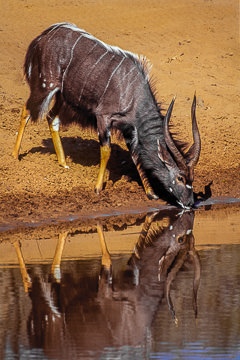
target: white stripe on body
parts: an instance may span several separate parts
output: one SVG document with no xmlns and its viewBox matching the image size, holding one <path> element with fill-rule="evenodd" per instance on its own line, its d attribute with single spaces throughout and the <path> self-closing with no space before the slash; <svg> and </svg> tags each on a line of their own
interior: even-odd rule
<svg viewBox="0 0 240 360">
<path fill-rule="evenodd" d="M 52 26 L 54 27 L 50 30 L 49 30 L 47 34 L 38 36 L 37 40 L 36 38 L 36 43 L 38 43 L 42 38 L 42 36 L 46 36 L 52 33 L 53 32 L 55 33 L 53 34 L 48 38 L 48 42 L 49 42 L 59 29 L 61 24 L 62 23 L 58 23 Z M 27 76 L 28 74 L 28 79 L 30 79 L 32 69 L 32 65 L 30 62 L 28 69 Z M 52 77 L 52 72 L 50 68 L 50 73 Z M 41 72 L 39 75 L 39 78 L 41 78 Z M 45 87 L 44 84 L 43 87 Z M 53 31 L 56 30 L 55 32 Z"/>
<path fill-rule="evenodd" d="M 129 72 L 124 75 L 121 79 L 121 84 L 125 78 L 130 75 L 133 70 L 136 69 L 136 65 L 134 64 L 132 68 L 131 67 L 131 71 L 130 69 Z M 118 88 L 120 86 L 120 82 L 117 86 Z"/>
<path fill-rule="evenodd" d="M 132 81 L 133 82 L 128 83 L 128 84 L 124 92 L 122 94 L 121 92 L 120 100 L 120 104 L 123 97 L 124 97 L 128 90 L 129 90 L 130 86 L 132 86 L 136 80 L 137 80 L 138 76 L 139 73 L 137 73 L 135 77 Z"/>
<path fill-rule="evenodd" d="M 121 107 L 119 104 L 119 112 L 123 113 L 127 113 L 131 107 L 132 104 L 134 100 L 134 98 L 133 96 L 127 105 L 126 105 L 124 109 L 121 109 Z"/>
<path fill-rule="evenodd" d="M 88 74 L 88 76 L 87 76 L 85 81 L 83 85 L 81 93 L 79 97 L 79 101 L 80 103 L 81 99 L 84 89 L 86 85 L 87 81 L 89 78 L 91 74 L 97 65 L 103 58 L 108 52 L 108 50 L 106 50 L 106 52 L 100 56 L 98 60 L 96 61 L 91 70 Z"/>
<path fill-rule="evenodd" d="M 64 23 L 60 24 L 56 24 L 56 26 L 60 26 L 66 28 L 73 30 L 71 31 L 81 32 L 83 35 L 85 37 L 96 42 L 104 47 L 107 51 L 112 52 L 125 57 L 132 57 L 136 59 L 136 60 L 140 60 L 139 59 L 138 55 L 128 51 L 126 51 L 116 46 L 111 46 L 100 40 L 91 34 L 90 34 L 83 29 L 78 28 L 76 25 L 67 23 Z"/>
<path fill-rule="evenodd" d="M 128 90 L 131 85 L 135 82 L 136 78 L 136 76 L 133 81 L 130 83 L 128 83 L 128 84 L 124 91 L 120 93 L 119 106 L 119 111 L 124 112 L 125 112 L 130 108 L 131 104 L 133 101 L 133 96 L 132 98 L 129 102 L 122 111 L 122 108 L 121 110 L 122 104 L 122 100 L 124 96 Z M 128 76 L 136 69 L 136 65 L 134 65 L 127 74 L 125 74 L 121 80 L 121 86 L 123 81 L 127 76 Z M 120 86 L 120 81 L 119 84 L 118 83 L 117 88 L 121 87 Z M 137 74 L 138 76 L 138 73 Z"/>
<path fill-rule="evenodd" d="M 122 60 L 120 62 L 115 68 L 109 78 L 108 82 L 102 95 L 99 100 L 99 104 L 101 101 L 101 100 L 105 94 L 110 84 L 112 78 L 115 73 L 119 68 L 125 60 L 125 58 L 122 58 Z"/>
<path fill-rule="evenodd" d="M 48 33 L 43 36 L 47 36 L 46 35 L 51 33 L 52 32 L 57 28 L 59 28 L 60 24 L 58 23 L 59 24 L 54 24 L 52 29 L 48 31 Z M 42 35 L 40 35 L 36 41 L 38 42 L 42 39 Z"/>
<path fill-rule="evenodd" d="M 97 65 L 109 51 L 114 55 L 112 56 L 118 55 L 123 57 L 120 62 L 113 71 L 110 77 L 103 93 L 100 99 L 101 100 L 105 94 L 110 84 L 111 80 L 115 73 L 127 57 L 138 62 L 139 62 L 139 58 L 136 54 L 126 51 L 125 51 L 118 47 L 108 45 L 82 29 L 79 29 L 76 25 L 67 23 L 56 23 L 48 33 L 48 35 L 51 34 L 48 39 L 49 42 L 57 32 L 59 30 L 62 28 L 66 28 L 79 33 L 80 35 L 72 46 L 70 59 L 64 72 L 63 73 L 62 78 L 61 91 L 63 91 L 65 77 L 67 73 L 73 59 L 74 53 L 75 48 L 78 43 L 82 37 L 89 39 L 95 42 L 94 48 L 98 44 L 106 49 L 106 52 L 100 56 L 100 57 L 93 66 L 91 73 Z M 134 83 L 137 80 L 138 74 L 137 74 L 133 81 L 129 83 L 123 93 L 120 94 L 119 106 L 123 99 L 129 89 Z M 121 83 L 133 72 L 135 68 L 138 69 L 135 63 L 134 64 L 127 74 L 125 74 L 121 80 Z M 44 102 L 41 108 L 41 114 L 43 114 L 45 110 L 45 104 L 47 104 L 48 96 L 44 101 Z M 87 79 L 86 79 L 79 97 L 80 101 L 87 82 Z M 32 69 L 32 65 L 30 63 L 28 70 L 28 75 L 30 78 Z M 124 110 L 127 110 L 130 106 L 132 104 L 133 98 L 132 98 Z M 42 37 L 41 35 L 38 39 L 38 42 Z M 51 74 L 53 69 L 49 69 Z M 120 83 L 116 86 L 119 87 Z M 53 85 L 51 82 L 51 88 Z M 55 94 L 56 89 L 54 89 Z M 50 96 L 52 92 L 48 95 Z"/>
<path fill-rule="evenodd" d="M 48 39 L 48 42 L 54 37 L 61 27 L 60 26 L 56 26 L 48 32 L 48 35 L 51 34 Z"/>
<path fill-rule="evenodd" d="M 84 37 L 95 42 L 95 46 L 98 44 L 106 49 L 107 52 L 110 52 L 114 54 L 122 56 L 125 58 L 132 58 L 137 61 L 139 61 L 139 57 L 135 54 L 128 51 L 123 50 L 120 48 L 116 46 L 111 46 L 100 40 L 87 32 L 83 29 L 78 28 L 75 24 L 65 23 L 57 23 L 53 25 L 52 26 L 52 27 L 45 36 L 49 35 L 48 36 L 48 42 L 52 40 L 52 39 L 61 28 L 65 28 L 80 33 L 80 35 L 73 45 L 72 49 L 71 50 L 71 56 L 68 64 L 64 72 L 62 77 L 62 81 L 61 90 L 63 90 L 64 79 L 70 65 L 72 61 L 74 53 L 74 50 L 77 44 L 82 37 Z M 30 63 L 28 70 L 28 75 L 30 79 L 32 69 L 32 65 Z M 38 38 L 38 41 L 40 41 L 42 37 L 41 34 Z M 52 77 L 52 70 L 50 65 L 50 74 Z M 102 60 L 100 58 L 97 63 Z M 80 97 L 80 99 L 82 95 L 81 93 Z M 129 73 L 132 71 L 131 69 Z M 126 74 L 124 77 L 127 76 Z"/>
<path fill-rule="evenodd" d="M 68 64 L 63 74 L 62 78 L 62 82 L 61 91 L 63 91 L 63 86 L 65 75 L 66 74 L 71 63 L 73 58 L 73 53 L 76 46 L 79 41 L 83 36 L 83 34 L 81 34 L 75 42 L 71 50 L 71 56 Z"/>
</svg>

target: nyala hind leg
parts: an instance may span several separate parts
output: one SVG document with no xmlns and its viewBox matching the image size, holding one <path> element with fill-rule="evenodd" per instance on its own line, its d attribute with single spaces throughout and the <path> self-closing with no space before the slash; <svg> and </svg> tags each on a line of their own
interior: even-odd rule
<svg viewBox="0 0 240 360">
<path fill-rule="evenodd" d="M 140 177 L 146 194 L 149 199 L 153 199 L 157 200 L 159 198 L 154 192 L 150 184 L 144 171 L 141 166 L 141 162 L 140 164 L 138 157 L 136 156 L 138 155 L 132 154 L 132 158 L 134 163 L 136 166 Z"/>
<path fill-rule="evenodd" d="M 48 122 L 50 131 L 52 138 L 58 161 L 59 165 L 63 166 L 65 168 L 69 168 L 69 166 L 67 166 L 64 152 L 61 141 L 60 134 L 59 136 L 60 120 L 58 116 L 57 116 L 60 109 L 60 105 L 57 99 L 53 107 L 49 112 L 46 117 Z"/>
<path fill-rule="evenodd" d="M 24 104 L 22 111 L 21 117 L 19 130 L 18 133 L 17 138 L 14 149 L 12 153 L 12 154 L 14 158 L 18 159 L 19 155 L 19 152 L 23 136 L 24 131 L 27 124 L 30 118 L 31 117 L 29 112 L 26 107 L 26 104 Z"/>
</svg>

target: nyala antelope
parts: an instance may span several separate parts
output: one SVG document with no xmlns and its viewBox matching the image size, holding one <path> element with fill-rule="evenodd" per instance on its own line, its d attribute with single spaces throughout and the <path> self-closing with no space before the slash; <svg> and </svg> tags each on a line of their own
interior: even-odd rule
<svg viewBox="0 0 240 360">
<path fill-rule="evenodd" d="M 60 23 L 51 26 L 34 39 L 30 44 L 25 57 L 24 72 L 30 88 L 30 96 L 23 108 L 20 127 L 12 156 L 18 158 L 24 129 L 30 118 L 34 122 L 41 118 L 46 117 L 48 122 L 59 164 L 67 168 L 64 152 L 59 135 L 60 122 L 66 126 L 73 122 L 77 123 L 82 126 L 90 126 L 97 129 L 100 143 L 100 168 L 95 190 L 99 194 L 103 187 L 105 170 L 111 153 L 110 143 L 111 129 L 119 131 L 122 135 L 130 152 L 133 161 L 136 166 L 148 198 L 158 199 L 152 187 L 151 180 L 157 181 L 157 189 L 163 187 L 180 206 L 184 208 L 192 207 L 194 203 L 192 183 L 194 179 L 194 170 L 199 158 L 201 146 L 200 136 L 196 120 L 196 96 L 194 96 L 191 112 L 193 136 L 194 142 L 187 152 L 187 145 L 173 138 L 169 130 L 169 123 L 175 99 L 171 102 L 165 117 L 156 99 L 149 76 L 149 67 L 147 61 L 130 52 L 106 44 L 85 31 L 70 23 Z M 55 104 L 49 109 L 53 99 Z"/>
</svg>

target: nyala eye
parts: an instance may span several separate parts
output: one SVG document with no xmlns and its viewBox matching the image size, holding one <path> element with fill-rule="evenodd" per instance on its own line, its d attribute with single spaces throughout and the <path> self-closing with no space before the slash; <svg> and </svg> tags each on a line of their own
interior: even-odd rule
<svg viewBox="0 0 240 360">
<path fill-rule="evenodd" d="M 182 176 L 178 176 L 177 179 L 178 181 L 184 183 L 184 180 Z"/>
<path fill-rule="evenodd" d="M 184 238 L 185 237 L 181 236 L 178 238 L 178 243 L 180 244 L 184 242 Z"/>
</svg>

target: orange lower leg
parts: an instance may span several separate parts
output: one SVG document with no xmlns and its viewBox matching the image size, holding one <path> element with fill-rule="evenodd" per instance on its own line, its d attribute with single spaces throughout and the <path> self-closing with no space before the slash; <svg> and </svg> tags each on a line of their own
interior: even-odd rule
<svg viewBox="0 0 240 360">
<path fill-rule="evenodd" d="M 98 176 L 97 183 L 95 188 L 95 192 L 98 194 L 99 194 L 103 187 L 104 176 L 105 174 L 107 164 L 110 157 L 111 152 L 111 148 L 110 145 L 106 144 L 108 145 L 101 146 L 100 149 L 101 162 L 100 163 L 100 168 Z"/>
<path fill-rule="evenodd" d="M 56 117 L 52 120 L 48 120 L 50 130 L 53 142 L 57 157 L 58 161 L 58 163 L 62 166 L 66 168 L 68 168 L 68 165 L 67 167 L 65 156 L 60 137 L 59 132 L 59 121 L 58 117 Z"/>
<path fill-rule="evenodd" d="M 158 199 L 158 197 L 154 192 L 145 174 L 140 165 L 141 164 L 137 164 L 137 169 L 139 174 L 145 191 L 148 198 L 151 199 Z"/>
<path fill-rule="evenodd" d="M 26 107 L 25 103 L 22 110 L 21 120 L 20 121 L 20 125 L 18 133 L 17 138 L 14 149 L 12 153 L 13 157 L 14 157 L 17 159 L 18 159 L 19 153 L 20 148 L 24 131 L 26 124 L 27 126 L 28 121 L 30 118 L 30 114 L 26 108 Z"/>
</svg>

